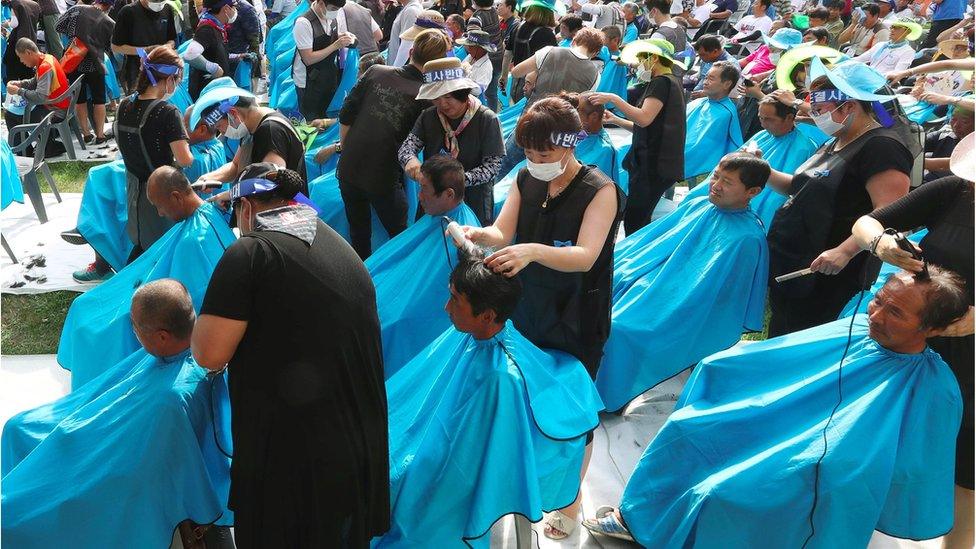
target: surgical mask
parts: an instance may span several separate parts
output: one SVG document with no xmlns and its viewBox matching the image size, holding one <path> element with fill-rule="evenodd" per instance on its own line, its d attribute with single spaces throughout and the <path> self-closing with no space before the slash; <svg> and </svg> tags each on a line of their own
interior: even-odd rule
<svg viewBox="0 0 976 549">
<path fill-rule="evenodd" d="M 653 77 L 652 70 L 653 62 L 649 60 L 642 62 L 637 71 L 636 76 L 639 81 L 644 82 L 649 82 Z"/>
<path fill-rule="evenodd" d="M 548 182 L 553 180 L 563 174 L 566 168 L 562 163 L 562 159 L 556 162 L 544 163 L 536 163 L 526 159 L 526 166 L 531 176 L 538 180 Z"/>
<path fill-rule="evenodd" d="M 839 123 L 833 120 L 832 117 L 833 112 L 837 110 L 838 107 L 830 111 L 822 113 L 818 115 L 811 115 L 816 125 L 820 130 L 829 135 L 835 135 L 848 128 L 853 120 L 852 114 L 847 116 L 844 122 Z"/>
<path fill-rule="evenodd" d="M 164 94 L 163 99 L 169 100 L 175 93 L 177 87 L 175 79 L 168 79 L 167 81 L 173 81 L 173 87 L 170 92 L 169 87 L 167 84 L 164 88 Z"/>
<path fill-rule="evenodd" d="M 228 116 L 228 123 L 226 132 L 224 134 L 228 139 L 240 140 L 249 135 L 249 131 L 242 121 L 238 120 L 239 124 L 235 126 L 231 124 L 231 118 Z"/>
<path fill-rule="evenodd" d="M 238 12 L 239 11 L 235 10 L 232 15 L 229 19 L 227 23 L 227 24 L 231 24 L 235 22 L 238 16 Z"/>
<path fill-rule="evenodd" d="M 325 13 L 325 17 L 326 19 L 331 21 L 337 19 L 338 15 L 338 10 L 327 10 Z"/>
<path fill-rule="evenodd" d="M 148 8 L 152 11 L 157 13 L 162 11 L 165 5 L 165 3 L 161 2 L 149 2 L 148 4 Z"/>
</svg>

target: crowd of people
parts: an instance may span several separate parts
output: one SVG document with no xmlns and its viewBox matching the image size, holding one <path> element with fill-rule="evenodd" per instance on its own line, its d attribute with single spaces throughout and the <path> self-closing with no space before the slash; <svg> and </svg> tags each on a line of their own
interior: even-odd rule
<svg viewBox="0 0 976 549">
<path fill-rule="evenodd" d="M 640 3 L 591 0 L 258 0 L 2 0 L 4 122 L 7 128 L 73 113 L 78 135 L 60 135 L 118 155 L 89 172 L 76 227 L 61 237 L 94 248 L 95 260 L 73 278 L 92 287 L 70 305 L 57 357 L 72 377 L 68 396 L 10 418 L 2 433 L 2 537 L 12 547 L 145 547 L 167 545 L 176 530 L 185 547 L 486 547 L 499 517 L 522 514 L 552 540 L 569 540 L 578 528 L 652 547 L 865 547 L 875 531 L 913 540 L 943 537 L 946 548 L 974 546 L 974 110 L 973 4 L 965 0 L 644 0 Z M 667 421 L 649 441 L 621 496 L 583 517 L 581 499 L 598 425 L 664 381 L 692 370 Z M 764 342 L 739 343 L 746 332 L 764 333 Z"/>
</svg>

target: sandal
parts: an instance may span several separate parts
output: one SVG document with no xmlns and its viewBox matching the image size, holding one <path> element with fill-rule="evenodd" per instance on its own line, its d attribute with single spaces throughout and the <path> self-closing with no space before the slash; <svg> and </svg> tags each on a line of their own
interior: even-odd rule
<svg viewBox="0 0 976 549">
<path fill-rule="evenodd" d="M 624 540 L 634 542 L 634 538 L 624 524 L 617 519 L 614 506 L 601 506 L 596 511 L 594 519 L 587 519 L 583 520 L 582 524 L 586 529 L 592 533 Z"/>
<path fill-rule="evenodd" d="M 578 523 L 575 519 L 570 518 L 559 510 L 548 513 L 545 522 L 544 534 L 548 538 L 554 540 L 563 540 L 570 536 L 576 528 Z"/>
</svg>

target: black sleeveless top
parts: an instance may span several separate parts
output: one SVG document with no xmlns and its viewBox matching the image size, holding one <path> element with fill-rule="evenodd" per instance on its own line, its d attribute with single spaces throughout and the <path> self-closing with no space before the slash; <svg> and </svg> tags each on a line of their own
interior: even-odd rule
<svg viewBox="0 0 976 549">
<path fill-rule="evenodd" d="M 537 263 L 530 263 L 519 275 L 524 287 L 521 300 L 512 318 L 517 330 L 539 347 L 557 349 L 573 355 L 582 361 L 593 376 L 599 364 L 599 353 L 594 357 L 594 349 L 601 350 L 609 334 L 614 243 L 623 208 L 622 194 L 617 187 L 617 207 L 614 220 L 598 258 L 588 272 L 562 273 Z M 521 197 L 515 243 L 536 243 L 558 247 L 576 245 L 586 209 L 597 193 L 606 185 L 614 185 L 613 181 L 596 168 L 584 166 L 563 192 L 547 201 L 548 184 L 532 177 L 525 168 L 521 170 L 516 181 Z"/>
</svg>

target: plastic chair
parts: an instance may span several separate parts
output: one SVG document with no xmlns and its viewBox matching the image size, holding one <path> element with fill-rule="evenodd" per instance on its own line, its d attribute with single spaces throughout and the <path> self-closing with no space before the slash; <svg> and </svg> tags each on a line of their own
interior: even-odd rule
<svg viewBox="0 0 976 549">
<path fill-rule="evenodd" d="M 77 118 L 75 109 L 83 82 L 83 78 L 78 78 L 65 92 L 58 96 L 41 103 L 32 103 L 28 100 L 25 110 L 24 119 L 25 123 L 29 123 L 29 116 L 35 106 L 42 105 L 52 106 L 67 98 L 69 103 L 62 120 L 52 120 L 51 128 L 57 132 L 60 139 L 64 145 L 69 159 L 75 160 L 76 156 L 72 137 L 76 138 L 82 150 L 87 150 Z M 57 112 L 60 114 L 60 108 Z"/>
<path fill-rule="evenodd" d="M 17 264 L 19 262 L 13 252 L 5 238 L 1 233 L 0 236 L 0 244 L 6 253 L 13 263 Z"/>
<path fill-rule="evenodd" d="M 18 171 L 21 177 L 23 188 L 28 195 L 39 219 L 42 224 L 48 221 L 38 178 L 38 172 L 42 175 L 50 187 L 58 202 L 63 202 L 45 158 L 45 150 L 53 124 L 55 113 L 51 112 L 40 123 L 19 125 L 10 130 L 8 140 L 15 155 L 22 153 L 30 146 L 34 145 L 34 152 L 33 159 L 29 166 L 23 166 L 18 161 Z M 12 145 L 21 136 L 26 134 L 28 136 L 21 140 L 16 146 Z"/>
</svg>

